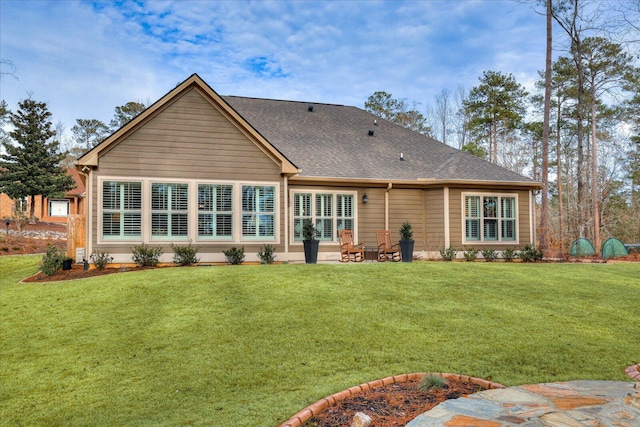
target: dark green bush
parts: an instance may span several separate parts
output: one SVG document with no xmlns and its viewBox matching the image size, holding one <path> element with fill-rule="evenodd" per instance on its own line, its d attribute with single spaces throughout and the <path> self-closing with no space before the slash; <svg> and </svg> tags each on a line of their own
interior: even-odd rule
<svg viewBox="0 0 640 427">
<path fill-rule="evenodd" d="M 133 262 L 142 267 L 147 266 L 156 266 L 159 262 L 159 258 L 163 252 L 160 247 L 151 247 L 145 244 L 141 244 L 131 249 L 133 253 L 132 258 Z"/>
<path fill-rule="evenodd" d="M 463 252 L 464 259 L 469 262 L 474 261 L 477 259 L 477 255 L 479 251 L 479 250 L 474 248 L 470 248 Z"/>
<path fill-rule="evenodd" d="M 481 252 L 483 257 L 487 262 L 491 262 L 498 258 L 498 252 L 492 249 L 483 249 Z"/>
<path fill-rule="evenodd" d="M 273 264 L 275 260 L 276 256 L 275 255 L 275 248 L 273 245 L 267 244 L 257 254 L 262 264 Z"/>
<path fill-rule="evenodd" d="M 230 249 L 223 251 L 224 254 L 228 263 L 232 265 L 237 265 L 242 263 L 245 259 L 245 252 L 244 246 L 239 249 L 235 247 L 233 247 Z"/>
<path fill-rule="evenodd" d="M 452 261 L 456 258 L 457 254 L 457 252 L 454 248 L 448 247 L 450 248 L 444 248 L 439 251 L 440 254 L 444 261 Z"/>
<path fill-rule="evenodd" d="M 520 259 L 524 262 L 535 262 L 540 261 L 543 257 L 543 252 L 538 250 L 534 247 L 530 245 L 526 245 L 519 255 Z"/>
<path fill-rule="evenodd" d="M 503 259 L 508 262 L 509 262 L 518 257 L 519 253 L 513 248 L 506 248 L 503 252 Z"/>
<path fill-rule="evenodd" d="M 174 253 L 173 262 L 182 266 L 185 266 L 198 263 L 200 258 L 196 257 L 200 247 L 193 246 L 189 240 L 189 244 L 185 246 L 171 244 L 171 247 Z"/>
<path fill-rule="evenodd" d="M 411 224 L 407 221 L 404 221 L 399 231 L 401 241 L 409 241 L 413 240 L 413 232 Z"/>
<path fill-rule="evenodd" d="M 100 270 L 104 269 L 109 263 L 113 261 L 113 257 L 111 257 L 109 253 L 105 251 L 100 251 L 94 250 L 90 257 L 91 260 L 94 264 L 97 269 Z"/>
<path fill-rule="evenodd" d="M 65 253 L 53 245 L 49 245 L 47 251 L 42 259 L 41 266 L 41 271 L 48 276 L 54 275 L 53 274 L 62 268 L 63 261 L 66 259 Z"/>
</svg>

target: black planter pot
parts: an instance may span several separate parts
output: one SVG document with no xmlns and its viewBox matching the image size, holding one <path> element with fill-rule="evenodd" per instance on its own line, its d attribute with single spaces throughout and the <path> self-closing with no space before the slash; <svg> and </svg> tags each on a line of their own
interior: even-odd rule
<svg viewBox="0 0 640 427">
<path fill-rule="evenodd" d="M 305 263 L 310 264 L 317 264 L 317 259 L 319 244 L 319 240 L 307 240 L 303 241 L 305 257 Z"/>
<path fill-rule="evenodd" d="M 400 246 L 402 261 L 403 262 L 412 262 L 413 255 L 414 241 L 412 240 L 400 240 L 399 242 Z"/>
<path fill-rule="evenodd" d="M 69 270 L 72 268 L 72 264 L 73 260 L 71 259 L 65 259 L 63 260 L 62 269 L 65 270 Z"/>
</svg>

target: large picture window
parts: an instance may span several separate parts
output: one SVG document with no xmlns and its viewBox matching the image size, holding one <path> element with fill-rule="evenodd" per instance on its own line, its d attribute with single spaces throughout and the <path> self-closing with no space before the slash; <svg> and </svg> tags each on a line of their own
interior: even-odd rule
<svg viewBox="0 0 640 427">
<path fill-rule="evenodd" d="M 464 195 L 465 235 L 465 241 L 470 242 L 477 241 L 488 242 L 515 241 L 517 225 L 516 222 L 516 198 L 512 196 L 492 195 Z"/>
<path fill-rule="evenodd" d="M 198 184 L 198 238 L 225 239 L 229 240 L 232 239 L 233 212 L 232 208 L 233 204 L 233 185 Z"/>
<path fill-rule="evenodd" d="M 324 241 L 337 241 L 337 230 L 347 229 L 353 230 L 354 222 L 354 194 L 316 193 L 293 193 L 293 231 L 294 241 L 302 241 L 302 226 L 305 219 L 310 219 L 317 229 L 317 239 Z"/>
<path fill-rule="evenodd" d="M 254 186 L 244 185 L 242 188 L 242 239 L 275 239 L 275 186 Z"/>
<path fill-rule="evenodd" d="M 188 188 L 188 184 L 184 183 L 151 183 L 151 233 L 152 237 L 165 238 L 180 237 L 185 239 L 188 235 L 188 211 L 189 207 Z"/>
<path fill-rule="evenodd" d="M 104 240 L 113 239 L 139 239 L 141 235 L 142 199 L 142 182 L 104 181 L 102 184 L 102 236 Z"/>
</svg>

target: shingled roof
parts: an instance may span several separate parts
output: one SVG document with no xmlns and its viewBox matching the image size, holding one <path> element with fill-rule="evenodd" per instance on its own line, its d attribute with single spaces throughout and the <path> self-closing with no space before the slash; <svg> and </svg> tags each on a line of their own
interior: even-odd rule
<svg viewBox="0 0 640 427">
<path fill-rule="evenodd" d="M 225 101 L 271 144 L 301 170 L 300 177 L 307 177 L 393 181 L 475 181 L 505 183 L 535 187 L 540 186 L 538 182 L 504 168 L 448 146 L 431 138 L 411 131 L 356 107 L 340 105 L 252 98 L 232 96 L 222 96 Z"/>
</svg>

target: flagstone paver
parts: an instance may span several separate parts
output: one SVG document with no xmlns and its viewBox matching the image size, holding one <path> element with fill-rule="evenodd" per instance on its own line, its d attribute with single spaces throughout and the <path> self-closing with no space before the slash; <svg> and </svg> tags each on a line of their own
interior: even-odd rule
<svg viewBox="0 0 640 427">
<path fill-rule="evenodd" d="M 567 382 L 536 384 L 483 391 L 464 398 L 448 400 L 414 419 L 405 427 L 470 427 L 474 426 L 497 427 L 583 427 L 588 426 L 601 427 L 605 426 L 628 427 L 640 426 L 640 383 L 617 381 L 571 381 Z"/>
</svg>

